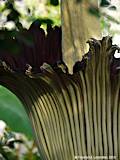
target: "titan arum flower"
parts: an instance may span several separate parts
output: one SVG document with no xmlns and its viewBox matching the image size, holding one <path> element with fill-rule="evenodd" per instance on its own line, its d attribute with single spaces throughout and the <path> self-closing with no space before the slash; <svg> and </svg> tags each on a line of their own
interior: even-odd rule
<svg viewBox="0 0 120 160">
<path fill-rule="evenodd" d="M 27 47 L 19 42 L 22 48 L 21 54 L 17 57 L 6 53 L 0 54 L 1 59 L 0 74 L 0 84 L 6 87 L 10 90 L 21 100 L 32 123 L 36 140 L 42 160 L 71 160 L 79 158 L 81 156 L 116 156 L 116 159 L 120 159 L 120 81 L 119 71 L 120 65 L 120 60 L 114 57 L 114 53 L 120 49 L 116 45 L 112 45 L 111 37 L 105 37 L 101 40 L 91 39 L 88 42 L 90 46 L 88 53 L 83 56 L 82 61 L 76 62 L 73 68 L 73 74 L 69 74 L 66 65 L 62 62 L 61 43 L 61 29 L 57 27 L 53 28 L 49 27 L 46 36 L 44 31 L 33 23 L 28 31 L 25 31 L 25 35 L 32 34 L 34 42 L 33 47 Z"/>
<path fill-rule="evenodd" d="M 62 27 L 63 34 L 62 47 L 61 46 L 61 29 L 57 27 L 53 28 L 48 25 L 47 34 L 40 28 L 37 22 L 33 23 L 28 31 L 23 31 L 23 35 L 27 37 L 32 36 L 33 42 L 32 46 L 28 46 L 22 41 L 15 38 L 9 39 L 10 44 L 13 42 L 21 47 L 21 49 L 18 55 L 11 54 L 6 51 L 1 51 L 0 57 L 1 61 L 0 70 L 0 84 L 6 87 L 14 93 L 22 102 L 31 121 L 34 131 L 35 138 L 39 149 L 40 155 L 42 160 L 64 160 L 85 159 L 86 155 L 90 159 L 102 159 L 94 156 L 102 156 L 103 158 L 120 159 L 120 100 L 119 93 L 120 89 L 119 64 L 120 59 L 116 59 L 114 56 L 115 52 L 119 52 L 119 48 L 112 44 L 111 37 L 105 37 L 101 40 L 91 39 L 88 42 L 90 46 L 88 53 L 83 56 L 82 60 L 79 61 L 85 48 L 85 41 L 91 37 L 95 37 L 95 30 L 99 35 L 99 24 L 97 19 L 88 14 L 87 9 L 89 9 L 89 5 L 87 1 L 75 2 L 77 0 L 71 0 L 68 4 L 68 0 L 64 0 L 62 3 Z M 66 64 L 71 65 L 72 66 L 74 61 L 77 61 L 73 68 L 73 74 L 69 74 Z M 64 58 L 66 65 L 63 61 Z"/>
</svg>

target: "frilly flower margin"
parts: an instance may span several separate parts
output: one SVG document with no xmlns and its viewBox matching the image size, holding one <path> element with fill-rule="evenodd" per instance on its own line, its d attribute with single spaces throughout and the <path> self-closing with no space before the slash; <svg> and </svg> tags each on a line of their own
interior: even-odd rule
<svg viewBox="0 0 120 160">
<path fill-rule="evenodd" d="M 101 40 L 90 39 L 88 42 L 90 46 L 89 52 L 84 55 L 82 61 L 76 63 L 73 68 L 74 73 L 70 75 L 64 63 L 55 63 L 55 61 L 51 64 L 44 63 L 41 67 L 39 65 L 40 70 L 36 72 L 32 69 L 31 63 L 25 72 L 20 72 L 18 73 L 1 61 L 0 72 L 0 84 L 4 86 L 14 93 L 21 101 L 25 107 L 27 113 L 32 123 L 36 140 L 42 160 L 68 160 L 72 160 L 77 157 L 92 156 L 93 158 L 96 156 L 114 156 L 118 159 L 120 159 L 120 84 L 120 77 L 119 75 L 120 61 L 114 57 L 115 51 L 120 49 L 116 45 L 112 45 L 111 37 L 105 37 Z M 51 54 L 54 48 L 51 48 Z M 54 60 L 54 52 L 52 57 Z M 51 40 L 52 42 L 52 35 Z"/>
</svg>

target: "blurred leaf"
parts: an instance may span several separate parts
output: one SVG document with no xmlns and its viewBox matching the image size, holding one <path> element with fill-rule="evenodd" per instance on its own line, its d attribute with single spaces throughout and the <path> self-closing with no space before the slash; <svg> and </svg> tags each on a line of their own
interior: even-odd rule
<svg viewBox="0 0 120 160">
<path fill-rule="evenodd" d="M 53 24 L 53 21 L 51 19 L 47 18 L 40 18 L 36 20 L 35 20 L 32 25 L 41 26 L 42 24 L 46 24 L 51 25 Z"/>
<path fill-rule="evenodd" d="M 6 1 L 5 5 L 7 9 L 13 10 L 11 9 L 15 8 L 13 7 L 14 1 L 13 0 L 10 0 Z"/>
<path fill-rule="evenodd" d="M 76 0 L 77 3 L 81 3 L 83 1 L 81 0 Z"/>
<path fill-rule="evenodd" d="M 7 145 L 8 145 L 9 148 L 14 149 L 15 147 L 15 143 L 23 143 L 23 141 L 21 140 L 14 140 L 16 139 L 9 141 Z"/>
<path fill-rule="evenodd" d="M 17 157 L 16 156 L 14 151 L 13 151 L 7 146 L 0 144 L 0 154 L 1 152 L 2 156 L 5 158 L 3 159 L 0 159 L 0 160 L 4 160 L 4 159 L 6 160 L 16 160 Z M 0 156 L 0 158 L 1 158 L 1 157 Z"/>
<path fill-rule="evenodd" d="M 23 30 L 23 28 L 22 24 L 18 21 L 16 23 L 16 28 L 17 26 L 18 30 Z"/>
<path fill-rule="evenodd" d="M 43 19 L 42 19 L 41 23 L 42 21 L 42 24 L 52 25 L 53 23 L 53 21 L 51 19 L 47 18 Z"/>
<path fill-rule="evenodd" d="M 102 7 L 106 7 L 110 5 L 110 2 L 107 0 L 101 0 L 100 6 Z"/>
<path fill-rule="evenodd" d="M 117 9 L 116 6 L 110 6 L 109 8 L 110 10 L 114 10 L 115 11 Z"/>
<path fill-rule="evenodd" d="M 93 6 L 90 6 L 88 12 L 93 15 L 99 18 L 100 17 L 100 13 L 98 8 Z"/>
<path fill-rule="evenodd" d="M 119 19 L 115 19 L 117 18 L 111 16 L 104 12 L 104 13 L 101 14 L 108 19 L 108 20 L 114 22 L 112 23 L 120 24 L 120 23 Z"/>
<path fill-rule="evenodd" d="M 22 105 L 15 95 L 10 92 L 10 91 L 5 88 L 1 86 L 0 87 L 0 120 L 2 120 L 6 122 L 10 127 L 13 131 L 25 133 L 27 136 L 32 137 L 32 131 L 29 120 L 24 109 Z"/>
<path fill-rule="evenodd" d="M 59 0 L 50 0 L 50 4 L 55 6 L 59 5 Z"/>
<path fill-rule="evenodd" d="M 18 22 L 19 21 L 19 17 L 20 15 L 18 11 L 14 10 L 13 10 L 8 14 L 7 19 L 7 21 L 11 21 Z"/>
</svg>

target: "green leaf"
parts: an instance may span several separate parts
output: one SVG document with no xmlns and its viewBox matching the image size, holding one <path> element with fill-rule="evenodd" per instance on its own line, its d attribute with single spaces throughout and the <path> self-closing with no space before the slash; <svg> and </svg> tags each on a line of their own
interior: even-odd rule
<svg viewBox="0 0 120 160">
<path fill-rule="evenodd" d="M 20 15 L 18 11 L 14 9 L 15 10 L 13 10 L 9 13 L 7 17 L 7 21 L 11 21 L 18 22 L 19 21 L 19 17 Z"/>
<path fill-rule="evenodd" d="M 55 6 L 57 6 L 59 4 L 59 0 L 50 0 L 50 4 L 51 4 Z"/>
<path fill-rule="evenodd" d="M 32 138 L 32 131 L 29 120 L 23 106 L 15 95 L 9 91 L 9 90 L 4 87 L 0 86 L 0 120 L 1 120 L 5 121 L 10 128 L 14 131 L 19 132 L 21 132 L 25 134 L 29 137 Z"/>
<path fill-rule="evenodd" d="M 90 6 L 88 10 L 89 13 L 99 18 L 100 16 L 100 14 L 99 9 L 93 6 Z"/>
<path fill-rule="evenodd" d="M 108 7 L 110 4 L 111 3 L 107 0 L 101 0 L 100 6 L 103 7 Z"/>
</svg>

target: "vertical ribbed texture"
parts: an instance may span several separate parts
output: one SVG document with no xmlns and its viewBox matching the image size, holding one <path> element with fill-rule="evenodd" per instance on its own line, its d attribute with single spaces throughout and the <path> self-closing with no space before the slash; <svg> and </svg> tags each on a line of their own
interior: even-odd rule
<svg viewBox="0 0 120 160">
<path fill-rule="evenodd" d="M 112 46 L 112 42 L 110 37 L 106 37 L 99 41 L 92 39 L 87 42 L 90 44 L 90 48 L 88 54 L 84 56 L 82 62 L 79 62 L 77 69 L 75 63 L 74 70 L 75 74 L 71 75 L 64 73 L 58 67 L 57 71 L 53 68 L 48 65 L 43 66 L 43 72 L 39 74 L 34 74 L 29 77 L 22 74 L 13 73 L 9 73 L 9 71 L 5 71 L 1 66 L 0 73 L 0 83 L 9 89 L 18 96 L 23 103 L 30 118 L 32 123 L 37 143 L 42 160 L 74 160 L 76 156 L 116 156 L 116 160 L 120 159 L 120 94 L 120 85 L 119 74 L 117 69 L 119 69 L 119 63 L 115 63 L 114 53 L 118 46 Z M 75 70 L 78 69 L 78 72 Z"/>
</svg>

